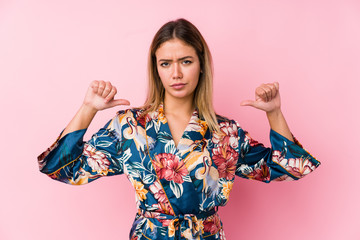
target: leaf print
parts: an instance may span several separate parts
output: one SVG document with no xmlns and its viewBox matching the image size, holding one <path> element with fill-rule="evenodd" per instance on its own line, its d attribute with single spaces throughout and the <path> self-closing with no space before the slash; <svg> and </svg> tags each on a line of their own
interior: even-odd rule
<svg viewBox="0 0 360 240">
<path fill-rule="evenodd" d="M 146 130 L 149 131 L 147 130 L 152 129 L 154 124 L 153 125 L 153 121 L 149 121 L 147 124 Z"/>
<path fill-rule="evenodd" d="M 160 132 L 159 131 L 161 124 L 161 122 L 159 121 L 154 123 L 154 128 L 156 132 Z"/>
<path fill-rule="evenodd" d="M 121 143 L 117 145 L 119 154 L 123 153 L 123 151 L 129 150 L 131 145 L 133 142 L 132 140 L 128 140 L 124 138 L 122 142 L 119 142 Z"/>
<path fill-rule="evenodd" d="M 183 188 L 182 184 L 174 183 L 176 182 L 172 181 L 170 183 L 170 187 L 172 191 L 176 197 L 176 198 L 180 198 L 183 192 Z"/>
<path fill-rule="evenodd" d="M 210 208 L 215 207 L 215 203 L 216 202 L 212 201 L 211 202 L 207 204 L 207 208 Z"/>
<path fill-rule="evenodd" d="M 95 145 L 97 146 L 95 147 L 101 147 L 105 148 L 111 146 L 112 142 L 108 141 L 101 141 Z"/>
<path fill-rule="evenodd" d="M 122 161 L 125 162 L 126 162 L 132 155 L 131 151 L 132 150 L 128 149 L 124 151 L 124 153 L 121 158 L 118 159 Z"/>
<path fill-rule="evenodd" d="M 142 178 L 142 180 L 144 184 L 151 184 L 156 180 L 156 176 L 152 174 L 148 174 L 150 173 L 146 174 L 143 174 L 146 176 Z"/>
<path fill-rule="evenodd" d="M 140 172 L 143 171 L 145 171 L 145 169 L 143 165 L 141 163 L 137 162 L 130 162 L 129 165 L 134 170 L 136 170 Z"/>
<path fill-rule="evenodd" d="M 249 174 L 253 170 L 250 166 L 246 164 L 243 164 L 239 166 L 236 171 L 237 174 L 241 173 L 241 174 L 245 175 Z"/>
<path fill-rule="evenodd" d="M 184 176 L 181 178 L 185 181 L 183 182 L 192 182 L 191 177 L 188 175 Z"/>
<path fill-rule="evenodd" d="M 161 227 L 160 232 L 162 236 L 166 236 L 168 232 L 166 228 L 162 228 Z"/>
<path fill-rule="evenodd" d="M 166 143 L 172 140 L 172 137 L 169 133 L 165 132 L 159 132 L 158 140 L 163 143 Z"/>
<path fill-rule="evenodd" d="M 147 164 L 146 169 L 148 169 L 148 171 L 152 173 L 154 170 L 154 169 L 153 165 L 151 161 L 148 161 Z"/>
<path fill-rule="evenodd" d="M 175 145 L 173 141 L 168 141 L 165 145 L 165 151 L 166 153 L 175 154 L 176 150 L 176 149 Z"/>
</svg>

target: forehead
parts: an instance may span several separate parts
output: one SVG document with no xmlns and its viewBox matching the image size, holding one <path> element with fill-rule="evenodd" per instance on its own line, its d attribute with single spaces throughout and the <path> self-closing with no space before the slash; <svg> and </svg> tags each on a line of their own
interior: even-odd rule
<svg viewBox="0 0 360 240">
<path fill-rule="evenodd" d="M 179 39 L 175 38 L 165 42 L 161 44 L 159 48 L 156 50 L 155 54 L 157 58 L 180 58 L 185 56 L 189 56 L 196 57 L 196 52 L 194 48 L 190 45 Z"/>
</svg>

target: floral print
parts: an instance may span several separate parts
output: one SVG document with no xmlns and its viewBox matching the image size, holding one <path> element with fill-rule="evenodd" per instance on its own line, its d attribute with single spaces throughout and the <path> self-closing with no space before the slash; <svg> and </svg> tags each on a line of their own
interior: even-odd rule
<svg viewBox="0 0 360 240">
<path fill-rule="evenodd" d="M 160 182 L 159 181 L 155 181 L 149 188 L 151 192 L 154 195 L 155 199 L 159 202 L 156 204 L 154 204 L 151 206 L 155 208 L 155 211 L 166 214 L 174 214 L 171 207 L 169 202 L 167 199 L 165 192 L 161 186 Z M 164 222 L 162 222 L 163 224 L 164 227 Z"/>
<path fill-rule="evenodd" d="M 235 175 L 236 165 L 238 157 L 238 154 L 234 149 L 227 145 L 223 146 L 225 147 L 221 147 L 215 148 L 213 150 L 213 160 L 217 167 L 217 169 L 219 173 L 219 177 L 221 178 L 225 178 L 229 180 L 233 179 Z"/>
<path fill-rule="evenodd" d="M 87 144 L 85 144 L 83 155 L 84 153 L 84 156 L 87 156 L 87 160 L 89 165 L 92 170 L 93 171 L 99 173 L 97 174 L 106 175 L 108 174 L 110 162 L 107 159 L 105 155 L 101 152 L 96 150 L 96 149 L 91 146 Z"/>
<path fill-rule="evenodd" d="M 132 184 L 135 189 L 136 195 L 138 200 L 141 201 L 145 200 L 146 199 L 146 195 L 148 191 L 145 188 L 144 190 L 144 185 L 142 183 L 135 180 L 132 180 Z"/>
<path fill-rule="evenodd" d="M 298 178 L 300 178 L 312 172 L 316 167 L 309 158 L 304 158 L 306 159 L 300 158 L 291 158 L 287 159 L 282 156 L 280 151 L 274 151 L 273 161 L 285 167 L 288 172 L 292 175 Z"/>
<path fill-rule="evenodd" d="M 227 121 L 228 122 L 222 122 L 218 125 L 220 126 L 220 130 L 222 134 L 214 133 L 213 139 L 213 143 L 219 145 L 219 146 L 228 145 L 235 149 L 238 147 L 238 137 L 237 126 Z"/>
<path fill-rule="evenodd" d="M 222 187 L 222 192 L 223 196 L 227 199 L 229 198 L 230 192 L 233 186 L 233 182 L 227 182 L 223 184 Z"/>
<path fill-rule="evenodd" d="M 218 215 L 214 215 L 210 217 L 203 222 L 204 230 L 204 231 L 209 232 L 212 234 L 218 233 L 221 228 L 220 217 L 219 219 Z"/>
<path fill-rule="evenodd" d="M 269 181 L 270 179 L 270 171 L 268 166 L 264 164 L 260 164 L 260 167 L 254 169 L 253 171 L 246 175 L 249 179 L 257 180 L 262 181 Z"/>
<path fill-rule="evenodd" d="M 229 199 L 235 176 L 264 182 L 298 180 L 315 170 L 321 164 L 304 149 L 296 139 L 293 143 L 271 129 L 270 134 L 271 148 L 267 148 L 251 138 L 249 134 L 241 128 L 237 122 L 219 116 L 218 121 L 221 133 L 210 132 L 205 121 L 199 117 L 197 110 L 194 112 L 176 148 L 161 104 L 157 110 L 143 115 L 144 109 L 131 109 L 120 111 L 85 143 L 83 139 L 86 129 L 72 132 L 57 140 L 37 158 L 40 171 L 55 180 L 69 184 L 78 185 L 89 183 L 101 177 L 121 174 L 125 174 L 135 189 L 138 210 L 130 234 L 130 239 L 138 240 L 151 239 L 214 239 L 221 240 L 225 239 L 222 223 L 217 212 L 217 207 L 225 205 Z"/>
<path fill-rule="evenodd" d="M 187 175 L 189 173 L 188 172 L 183 161 L 181 163 L 179 158 L 175 155 L 166 153 L 162 153 L 155 156 L 155 169 L 160 179 L 165 179 L 168 181 L 173 181 L 180 184 L 184 182 L 183 178 L 182 177 Z"/>
</svg>

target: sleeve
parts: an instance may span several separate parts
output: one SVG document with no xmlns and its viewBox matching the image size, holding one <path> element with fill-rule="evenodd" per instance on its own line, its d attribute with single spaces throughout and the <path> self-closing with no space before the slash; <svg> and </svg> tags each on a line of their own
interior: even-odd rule
<svg viewBox="0 0 360 240">
<path fill-rule="evenodd" d="M 236 168 L 236 175 L 244 178 L 262 181 L 264 182 L 290 180 L 297 180 L 314 171 L 320 164 L 320 162 L 304 149 L 294 136 L 294 143 L 273 130 L 270 130 L 270 136 L 271 148 L 267 148 L 251 138 L 249 134 L 245 131 L 236 123 L 238 127 L 239 152 L 239 156 Z"/>
<path fill-rule="evenodd" d="M 44 152 L 38 156 L 38 162 L 40 171 L 53 179 L 69 184 L 78 185 L 89 183 L 103 176 L 109 176 L 123 174 L 123 169 L 122 156 L 124 151 L 120 150 L 121 138 L 121 128 L 118 122 L 118 115 L 106 123 L 98 132 L 94 134 L 88 142 L 84 142 L 83 139 L 86 129 L 78 130 L 67 134 L 60 139 L 61 133 L 55 142 Z"/>
</svg>

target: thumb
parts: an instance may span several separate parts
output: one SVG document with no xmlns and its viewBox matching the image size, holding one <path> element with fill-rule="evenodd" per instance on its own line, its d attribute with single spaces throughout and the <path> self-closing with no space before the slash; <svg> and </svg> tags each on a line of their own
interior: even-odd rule
<svg viewBox="0 0 360 240">
<path fill-rule="evenodd" d="M 242 106 L 250 106 L 255 107 L 256 102 L 252 100 L 244 100 L 239 104 Z"/>
<path fill-rule="evenodd" d="M 120 105 L 130 105 L 130 102 L 128 100 L 124 99 L 115 99 L 109 102 L 109 103 L 111 107 L 117 106 Z"/>
</svg>

